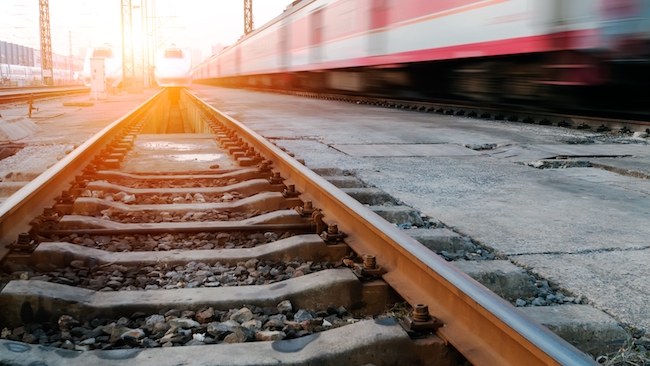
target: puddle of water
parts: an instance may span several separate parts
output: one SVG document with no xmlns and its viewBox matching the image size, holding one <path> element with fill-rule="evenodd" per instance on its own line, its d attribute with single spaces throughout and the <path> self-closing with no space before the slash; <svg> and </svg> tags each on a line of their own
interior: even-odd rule
<svg viewBox="0 0 650 366">
<path fill-rule="evenodd" d="M 166 155 L 152 156 L 153 159 L 162 159 L 174 161 L 179 162 L 209 162 L 226 159 L 226 154 L 175 154 L 173 155 Z"/>
</svg>

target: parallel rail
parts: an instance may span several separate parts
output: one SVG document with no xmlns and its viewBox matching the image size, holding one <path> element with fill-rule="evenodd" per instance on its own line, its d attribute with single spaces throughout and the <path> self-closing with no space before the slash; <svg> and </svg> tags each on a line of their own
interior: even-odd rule
<svg viewBox="0 0 650 366">
<path fill-rule="evenodd" d="M 39 99 L 62 96 L 73 94 L 89 93 L 89 87 L 78 87 L 39 88 L 21 89 L 0 89 L 0 104 L 13 103 L 17 102 L 28 101 L 31 99 Z"/>
<path fill-rule="evenodd" d="M 525 316 L 512 306 L 408 236 L 304 166 L 254 131 L 203 102 L 187 91 L 183 91 L 188 108 L 188 115 L 198 116 L 207 114 L 216 123 L 235 133 L 268 160 L 273 162 L 274 172 L 281 172 L 285 185 L 294 184 L 303 201 L 310 200 L 324 214 L 324 221 L 337 224 L 348 236 L 345 241 L 356 253 L 375 255 L 378 264 L 387 271 L 382 278 L 412 305 L 428 304 L 430 314 L 441 320 L 444 326 L 438 329 L 437 334 L 450 343 L 475 365 L 593 365 L 594 361 L 542 326 Z M 30 231 L 30 220 L 40 214 L 43 206 L 48 204 L 62 191 L 68 189 L 71 177 L 79 174 L 108 143 L 123 135 L 122 131 L 139 113 L 155 103 L 159 93 L 130 114 L 111 124 L 62 160 L 0 205 L 0 259 L 8 253 L 7 246 L 15 240 L 19 233 Z"/>
<path fill-rule="evenodd" d="M 266 92 L 273 92 L 320 99 L 333 100 L 407 110 L 488 120 L 506 121 L 571 128 L 600 132 L 629 133 L 637 131 L 646 132 L 650 129 L 650 115 L 636 115 L 632 118 L 600 117 L 592 115 L 584 115 L 572 113 L 561 113 L 541 108 L 526 107 L 521 105 L 508 105 L 488 104 L 456 100 L 434 100 L 404 99 L 367 95 L 340 93 L 307 92 L 301 91 L 260 89 L 252 88 L 250 89 Z M 625 117 L 626 112 L 619 113 Z M 611 116 L 614 112 L 608 112 Z"/>
</svg>

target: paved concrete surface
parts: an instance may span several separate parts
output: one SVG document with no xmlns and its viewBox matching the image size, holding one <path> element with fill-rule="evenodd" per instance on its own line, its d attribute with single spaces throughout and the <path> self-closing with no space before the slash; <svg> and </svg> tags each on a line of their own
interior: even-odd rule
<svg viewBox="0 0 650 366">
<path fill-rule="evenodd" d="M 530 268 L 534 272 L 573 293 L 586 299 L 597 308 L 605 311 L 627 325 L 650 331 L 650 309 L 647 305 L 650 294 L 650 278 L 645 254 L 650 247 L 650 205 L 648 201 L 648 181 L 595 168 L 537 169 L 520 163 L 528 160 L 560 155 L 576 155 L 586 162 L 594 156 L 612 166 L 647 171 L 650 149 L 645 139 L 607 136 L 598 133 L 501 121 L 487 121 L 390 109 L 340 102 L 196 85 L 191 88 L 197 95 L 224 112 L 305 159 L 307 167 L 335 166 L 356 172 L 357 177 L 445 224 L 459 233 L 467 235 L 484 246 Z M 455 144 L 476 149 L 481 153 L 473 156 L 381 157 L 350 156 L 332 145 Z M 513 154 L 494 154 L 515 148 L 521 157 L 507 157 Z M 607 159 L 602 157 L 621 155 L 629 157 Z"/>
<path fill-rule="evenodd" d="M 40 109 L 32 113 L 32 118 L 27 118 L 27 106 L 24 102 L 0 105 L 0 142 L 14 142 L 25 143 L 26 147 L 19 151 L 14 155 L 0 161 L 0 191 L 6 191 L 5 197 L 16 191 L 16 184 L 25 184 L 56 163 L 75 148 L 115 120 L 131 111 L 155 94 L 156 89 L 150 89 L 141 94 L 129 94 L 109 95 L 108 100 L 90 101 L 88 94 L 42 100 L 35 100 L 34 105 Z M 62 104 L 86 102 L 91 101 L 93 105 L 88 107 L 66 106 Z M 5 190 L 2 185 L 12 185 Z"/>
<path fill-rule="evenodd" d="M 519 309 L 563 338 L 571 340 L 571 344 L 584 351 L 596 355 L 606 350 L 610 352 L 616 352 L 627 339 L 627 332 L 612 318 L 600 311 L 587 305 L 567 305 L 563 306 L 529 307 Z"/>
<path fill-rule="evenodd" d="M 518 298 L 528 298 L 537 296 L 537 291 L 535 284 L 530 275 L 526 273 L 523 269 L 506 260 L 494 260 L 490 261 L 458 261 L 452 262 L 453 265 L 479 282 L 501 297 L 513 302 Z"/>
</svg>

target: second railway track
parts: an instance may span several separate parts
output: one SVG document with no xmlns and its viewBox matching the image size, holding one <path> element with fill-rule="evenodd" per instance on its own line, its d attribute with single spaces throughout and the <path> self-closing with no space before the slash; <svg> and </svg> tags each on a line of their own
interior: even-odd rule
<svg viewBox="0 0 650 366">
<path fill-rule="evenodd" d="M 0 89 L 0 104 L 20 102 L 38 99 L 63 96 L 73 94 L 88 93 L 89 87 L 77 86 L 75 87 L 62 87 L 28 88 L 8 88 Z"/>
<path fill-rule="evenodd" d="M 592 360 L 444 261 L 436 255 L 244 125 L 214 109 L 185 90 L 177 94 L 165 89 L 125 118 L 116 121 L 0 205 L 0 251 L 4 268 L 11 269 L 0 293 L 0 326 L 3 330 L 0 363 L 27 365 L 46 360 L 48 365 L 159 364 L 410 364 L 455 365 L 465 358 L 475 365 L 503 365 L 592 364 Z M 185 110 L 184 133 L 164 134 L 174 123 L 170 107 Z"/>
</svg>

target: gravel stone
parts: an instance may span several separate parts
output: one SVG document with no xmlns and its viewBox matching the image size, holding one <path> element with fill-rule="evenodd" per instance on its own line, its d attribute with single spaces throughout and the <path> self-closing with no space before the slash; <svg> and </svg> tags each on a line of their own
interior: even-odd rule
<svg viewBox="0 0 650 366">
<path fill-rule="evenodd" d="M 176 319 L 171 319 L 169 320 L 169 324 L 173 327 L 177 327 L 182 329 L 199 328 L 200 328 L 201 325 L 196 321 L 190 319 L 184 318 L 174 318 Z"/>
<path fill-rule="evenodd" d="M 292 311 L 293 309 L 291 302 L 288 300 L 284 300 L 278 304 L 277 307 L 279 313 L 284 314 L 285 314 Z"/>
<path fill-rule="evenodd" d="M 313 319 L 313 316 L 307 311 L 302 309 L 297 312 L 296 312 L 294 316 L 294 320 L 297 322 L 301 322 L 311 320 Z"/>
<path fill-rule="evenodd" d="M 230 319 L 235 321 L 241 324 L 250 320 L 253 318 L 253 315 L 249 308 L 242 308 L 230 317 Z"/>
<path fill-rule="evenodd" d="M 284 339 L 286 336 L 286 334 L 280 331 L 258 331 L 256 332 L 255 333 L 255 339 L 259 341 L 276 341 Z"/>
</svg>

